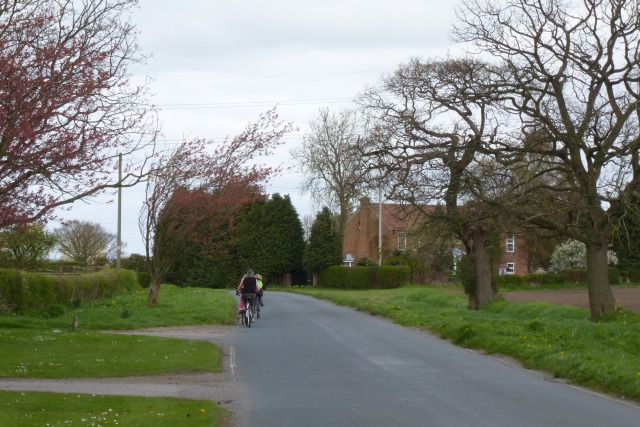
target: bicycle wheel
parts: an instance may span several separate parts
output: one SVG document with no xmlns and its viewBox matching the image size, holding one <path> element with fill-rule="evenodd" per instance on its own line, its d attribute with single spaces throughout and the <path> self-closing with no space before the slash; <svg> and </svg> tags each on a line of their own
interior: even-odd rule
<svg viewBox="0 0 640 427">
<path fill-rule="evenodd" d="M 260 319 L 260 311 L 261 311 L 259 303 L 257 303 L 255 304 L 256 310 L 256 318 L 259 319 Z"/>
<path fill-rule="evenodd" d="M 245 326 L 250 327 L 251 325 L 251 314 L 250 301 L 246 301 L 245 304 L 245 314 L 244 316 Z"/>
</svg>

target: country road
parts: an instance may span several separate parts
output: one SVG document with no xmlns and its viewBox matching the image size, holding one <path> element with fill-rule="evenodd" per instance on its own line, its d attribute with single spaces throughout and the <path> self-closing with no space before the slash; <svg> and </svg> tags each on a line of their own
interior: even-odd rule
<svg viewBox="0 0 640 427">
<path fill-rule="evenodd" d="M 251 329 L 240 327 L 230 341 L 234 354 L 235 378 L 241 385 L 242 404 L 236 415 L 240 426 L 448 426 L 503 426 L 540 427 L 637 426 L 640 415 L 638 406 L 619 401 L 565 384 L 540 373 L 522 369 L 504 360 L 461 349 L 426 333 L 398 326 L 386 320 L 304 296 L 284 293 L 270 293 L 265 299 L 264 316 Z"/>
</svg>

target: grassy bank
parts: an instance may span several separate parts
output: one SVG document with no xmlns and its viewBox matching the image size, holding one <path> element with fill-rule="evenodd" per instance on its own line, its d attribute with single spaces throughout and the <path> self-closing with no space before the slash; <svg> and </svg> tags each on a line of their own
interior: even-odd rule
<svg viewBox="0 0 640 427">
<path fill-rule="evenodd" d="M 336 291 L 308 288 L 300 288 L 295 291 L 389 318 L 401 325 L 427 329 L 461 346 L 514 357 L 522 362 L 527 368 L 547 371 L 558 377 L 567 379 L 576 384 L 640 401 L 640 316 L 630 312 L 622 310 L 596 323 L 589 321 L 590 311 L 581 308 L 543 303 L 516 303 L 499 300 L 479 311 L 467 311 L 467 298 L 463 295 L 453 295 L 442 290 L 419 287 L 406 287 L 397 290 L 371 291 Z"/>
<path fill-rule="evenodd" d="M 147 293 L 141 290 L 88 303 L 58 317 L 48 317 L 45 312 L 31 316 L 9 315 L 0 317 L 0 378 L 90 378 L 150 375 L 184 372 L 219 372 L 222 365 L 221 347 L 209 342 L 99 332 L 103 330 L 129 330 L 152 327 L 203 324 L 230 324 L 235 322 L 236 302 L 226 290 L 185 288 L 163 285 L 158 304 L 154 307 L 147 307 Z M 225 411 L 212 402 L 181 399 L 0 391 L 0 425 L 24 426 L 43 425 L 76 425 L 197 426 L 219 426 L 227 415 Z M 73 316 L 78 317 L 78 331 L 73 331 Z"/>
</svg>

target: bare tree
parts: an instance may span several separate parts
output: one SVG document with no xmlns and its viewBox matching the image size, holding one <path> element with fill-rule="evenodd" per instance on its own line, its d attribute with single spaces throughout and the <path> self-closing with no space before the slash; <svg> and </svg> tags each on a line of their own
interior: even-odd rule
<svg viewBox="0 0 640 427">
<path fill-rule="evenodd" d="M 363 121 L 354 110 L 332 110 L 328 108 L 321 108 L 316 116 L 310 123 L 310 133 L 305 136 L 301 147 L 291 151 L 293 158 L 299 162 L 299 167 L 305 175 L 302 186 L 303 192 L 309 192 L 316 203 L 320 206 L 327 206 L 339 212 L 339 233 L 340 237 L 344 236 L 345 227 L 355 203 L 362 194 L 368 168 L 365 160 L 356 149 L 358 140 L 362 137 L 364 130 Z"/>
<path fill-rule="evenodd" d="M 407 213 L 419 211 L 429 224 L 430 229 L 457 236 L 466 248 L 472 264 L 472 283 L 468 290 L 470 307 L 475 309 L 491 301 L 496 294 L 491 285 L 490 236 L 496 229 L 497 223 L 495 214 L 485 204 L 472 200 L 465 183 L 474 166 L 482 159 L 482 148 L 492 143 L 498 128 L 497 111 L 491 99 L 484 97 L 481 88 L 489 82 L 493 73 L 492 67 L 480 61 L 451 59 L 424 61 L 414 58 L 406 64 L 400 65 L 393 75 L 384 77 L 378 87 L 370 88 L 361 95 L 358 101 L 375 124 L 370 135 L 368 157 L 376 160 L 377 168 L 382 171 L 388 198 L 411 206 Z M 443 209 L 432 210 L 433 204 L 443 204 Z"/>
<path fill-rule="evenodd" d="M 95 263 L 99 259 L 111 255 L 115 252 L 116 240 L 116 235 L 105 230 L 100 224 L 81 221 L 74 221 L 55 230 L 57 246 L 58 250 L 63 254 L 74 260 L 90 265 Z"/>
<path fill-rule="evenodd" d="M 531 0 L 466 0 L 459 11 L 454 37 L 484 55 L 492 55 L 503 64 L 503 79 L 493 89 L 493 93 L 503 98 L 514 120 L 513 132 L 502 137 L 503 145 L 494 150 L 505 164 L 530 169 L 521 173 L 521 191 L 512 193 L 526 206 L 532 191 L 545 195 L 545 203 L 536 203 L 534 210 L 510 210 L 530 222 L 582 242 L 587 245 L 588 287 L 592 319 L 596 320 L 616 309 L 616 303 L 610 288 L 607 270 L 607 255 L 612 221 L 640 191 L 640 138 L 638 130 L 640 65 L 640 10 L 637 0 L 551 0 L 547 1 Z"/>
</svg>

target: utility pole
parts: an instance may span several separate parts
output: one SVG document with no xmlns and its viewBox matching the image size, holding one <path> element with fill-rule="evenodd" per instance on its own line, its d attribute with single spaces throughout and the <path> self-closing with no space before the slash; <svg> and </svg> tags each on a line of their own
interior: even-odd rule
<svg viewBox="0 0 640 427">
<path fill-rule="evenodd" d="M 122 200 L 122 155 L 123 154 L 119 153 L 118 158 L 119 159 L 118 166 L 118 188 L 117 227 L 116 257 L 116 270 L 119 271 L 121 266 L 121 214 L 122 206 L 121 208 Z"/>
<path fill-rule="evenodd" d="M 379 186 L 378 202 L 379 200 L 378 207 L 378 265 L 381 266 L 382 264 L 382 186 L 380 181 Z"/>
</svg>

